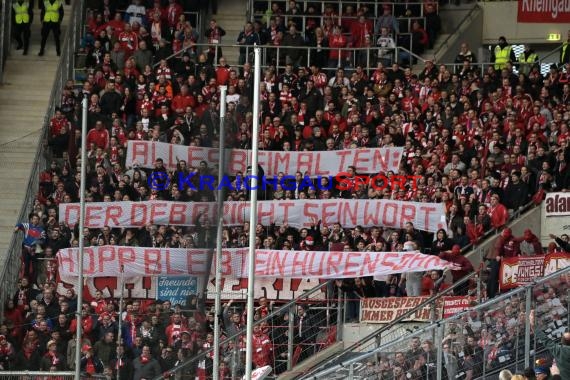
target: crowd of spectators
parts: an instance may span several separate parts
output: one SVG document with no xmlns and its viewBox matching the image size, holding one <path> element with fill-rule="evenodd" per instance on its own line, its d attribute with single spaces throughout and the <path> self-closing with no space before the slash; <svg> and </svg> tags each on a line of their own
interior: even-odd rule
<svg viewBox="0 0 570 380">
<path fill-rule="evenodd" d="M 443 350 L 442 359 L 443 366 L 442 379 L 465 379 L 490 378 L 503 380 L 518 379 L 535 380 L 566 378 L 568 365 L 566 360 L 570 340 L 566 341 L 566 330 L 568 314 L 567 280 L 561 279 L 533 288 L 533 296 L 536 303 L 530 317 L 532 332 L 530 339 L 531 345 L 531 367 L 524 369 L 525 341 L 525 326 L 527 319 L 524 296 L 513 296 L 492 306 L 492 308 L 469 312 L 459 319 L 444 325 L 444 336 L 440 344 L 436 343 L 430 333 L 412 338 L 408 341 L 409 347 L 402 346 L 393 351 L 390 347 L 380 354 L 378 361 L 370 360 L 363 362 L 359 373 L 363 379 L 436 379 L 437 350 Z M 516 373 L 520 374 L 518 378 L 512 377 Z"/>
<path fill-rule="evenodd" d="M 260 149 L 290 151 L 330 150 L 404 146 L 404 158 L 397 174 L 421 176 L 416 186 L 378 191 L 367 181 L 354 181 L 344 188 L 284 190 L 278 186 L 260 195 L 265 199 L 388 199 L 445 203 L 448 230 L 430 234 L 416 229 L 410 222 L 400 231 L 374 226 L 346 228 L 339 224 L 323 225 L 316 219 L 311 228 L 296 229 L 286 225 L 256 226 L 256 247 L 305 250 L 390 251 L 417 249 L 461 263 L 465 275 L 474 270 L 459 251 L 492 229 L 502 229 L 510 217 L 533 199 L 540 203 L 544 191 L 569 189 L 568 115 L 570 102 L 569 68 L 552 68 L 548 75 L 514 75 L 511 63 L 496 72 L 492 66 L 483 74 L 466 63 L 456 72 L 428 61 L 419 75 L 381 54 L 371 70 L 358 61 L 328 72 L 320 68 L 336 57 L 315 55 L 309 69 L 296 57 L 289 57 L 284 71 L 269 65 L 262 74 L 260 136 L 252 136 L 253 71 L 247 56 L 241 57 L 243 65 L 233 68 L 226 63 L 221 50 L 196 48 L 198 37 L 175 0 L 165 6 L 158 1 L 146 8 L 139 0 L 126 7 L 125 16 L 105 0 L 94 9 L 84 41 L 87 71 L 84 83 L 66 82 L 60 106 L 50 123 L 47 143 L 53 155 L 52 165 L 40 175 L 40 188 L 29 223 L 22 223 L 15 229 L 24 231 L 23 266 L 19 290 L 8 305 L 5 322 L 0 328 L 0 365 L 5 369 L 61 370 L 73 367 L 75 290 L 57 294 L 57 250 L 77 246 L 80 232 L 88 245 L 112 245 L 189 248 L 214 247 L 215 223 L 201 214 L 193 227 L 147 225 L 139 229 L 73 229 L 58 221 L 58 204 L 79 201 L 81 98 L 89 97 L 87 149 L 87 202 L 167 200 L 214 201 L 216 193 L 179 187 L 175 179 L 167 190 L 150 189 L 146 179 L 158 170 L 178 178 L 178 173 L 217 174 L 204 162 L 195 168 L 180 160 L 177 170 L 167 171 L 160 159 L 150 171 L 125 162 L 127 140 L 156 141 L 188 146 L 217 147 L 220 130 L 224 131 L 227 148 L 250 149 L 253 137 L 259 140 Z M 120 317 L 116 300 L 103 298 L 99 291 L 92 303 L 83 304 L 85 341 L 81 349 L 86 372 L 139 380 L 169 371 L 176 363 L 212 347 L 214 314 L 195 311 L 195 302 L 184 307 L 146 300 L 128 300 Z M 352 298 L 430 295 L 448 286 L 438 271 L 424 275 L 396 275 L 383 278 L 338 281 L 336 285 Z M 511 320 L 519 320 L 519 305 L 512 301 L 510 319 L 505 308 L 490 316 L 497 324 L 483 329 L 484 321 L 470 325 L 472 340 L 479 342 L 490 329 L 502 329 L 504 339 L 484 345 L 455 345 L 453 353 L 467 358 L 481 355 L 491 367 L 499 360 L 499 350 L 513 343 Z M 344 31 L 365 27 L 384 39 L 398 27 L 387 8 L 374 25 L 366 10 L 357 10 L 353 23 L 343 19 Z M 506 229 L 494 252 L 501 257 L 540 253 L 542 249 L 530 232 L 517 240 Z M 301 306 L 295 317 L 299 345 L 313 345 L 325 319 Z M 256 359 L 256 366 L 285 356 L 281 348 L 288 329 L 263 327 L 256 330 L 258 344 L 275 352 Z M 323 33 L 331 13 L 323 18 L 325 25 L 307 21 L 299 47 L 336 39 Z M 224 247 L 246 247 L 249 224 L 223 229 Z M 276 8 L 266 14 L 271 42 L 284 32 L 276 21 L 295 18 Z M 243 310 L 227 308 L 224 314 L 224 331 L 229 334 L 242 328 Z M 219 85 L 228 85 L 227 112 L 223 129 L 219 125 Z M 225 33 L 213 19 L 206 35 L 212 44 Z M 260 38 L 263 21 L 245 27 L 245 44 L 252 34 Z M 210 355 L 191 369 L 203 376 L 211 370 Z M 247 201 L 246 191 L 227 192 L 227 200 Z M 400 370 L 416 369 L 415 359 L 405 358 Z M 225 373 L 243 363 L 230 360 L 219 369 Z M 257 318 L 267 315 L 267 300 L 260 300 Z M 357 317 L 357 301 L 348 306 L 348 319 Z M 281 315 L 271 326 L 286 326 L 288 315 Z M 296 25 L 288 25 L 290 35 L 281 40 L 296 38 Z M 117 345 L 118 319 L 122 319 L 122 341 Z M 489 256 L 492 278 L 497 260 Z M 363 174 L 349 167 L 348 178 Z M 311 355 L 311 349 L 299 353 L 299 360 Z M 457 295 L 472 291 L 469 286 L 459 289 Z M 166 61 L 171 52 L 184 52 Z M 234 179 L 247 173 L 229 173 Z M 304 173 L 286 173 L 301 179 Z M 235 346 L 227 346 L 229 358 Z M 469 56 L 467 47 L 460 53 Z"/>
</svg>

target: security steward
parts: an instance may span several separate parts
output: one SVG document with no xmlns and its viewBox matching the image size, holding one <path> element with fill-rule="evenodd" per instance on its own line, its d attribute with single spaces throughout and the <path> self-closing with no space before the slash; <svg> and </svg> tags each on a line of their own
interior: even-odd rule
<svg viewBox="0 0 570 380">
<path fill-rule="evenodd" d="M 14 30 L 14 37 L 17 43 L 16 51 L 23 48 L 23 55 L 27 55 L 28 51 L 31 32 L 30 26 L 33 20 L 33 5 L 27 0 L 14 0 L 12 7 Z"/>
<path fill-rule="evenodd" d="M 524 50 L 518 57 L 519 74 L 520 72 L 526 75 L 530 72 L 533 65 L 538 62 L 539 57 L 531 47 L 528 44 L 524 46 Z"/>
<path fill-rule="evenodd" d="M 60 43 L 61 28 L 60 27 L 64 14 L 63 4 L 61 0 L 44 0 L 40 1 L 40 5 L 42 25 L 41 36 L 41 48 L 38 55 L 43 56 L 45 51 L 45 47 L 50 30 L 52 31 L 54 36 L 56 47 L 56 51 L 58 56 L 61 54 Z"/>
<path fill-rule="evenodd" d="M 494 64 L 495 71 L 500 71 L 506 67 L 508 62 L 516 62 L 516 59 L 514 51 L 511 45 L 508 44 L 505 37 L 501 36 L 498 41 L 498 43 L 492 51 L 491 60 Z"/>
</svg>

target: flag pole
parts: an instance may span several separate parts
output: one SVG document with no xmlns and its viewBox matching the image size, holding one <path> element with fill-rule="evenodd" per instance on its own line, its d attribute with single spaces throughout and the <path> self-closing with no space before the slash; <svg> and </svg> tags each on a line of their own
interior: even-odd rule
<svg viewBox="0 0 570 380">
<path fill-rule="evenodd" d="M 76 319 L 77 323 L 76 330 L 75 374 L 74 380 L 80 380 L 81 376 L 80 361 L 81 363 L 82 333 L 82 314 L 83 292 L 83 285 L 84 281 L 83 272 L 83 261 L 84 239 L 83 231 L 85 223 L 85 188 L 86 184 L 87 138 L 87 129 L 88 101 L 87 95 L 85 95 L 82 104 L 82 119 L 81 142 L 81 162 L 80 185 L 80 209 L 78 233 L 79 234 L 78 265 L 77 292 L 77 302 Z"/>
<path fill-rule="evenodd" d="M 246 342 L 246 363 L 245 379 L 251 379 L 252 371 L 253 349 L 254 298 L 255 266 L 255 244 L 257 217 L 258 156 L 259 121 L 260 81 L 260 47 L 254 46 L 254 81 L 253 104 L 253 122 L 252 141 L 251 186 L 250 215 L 249 235 L 248 274 L 247 305 L 247 319 Z"/>
<path fill-rule="evenodd" d="M 215 306 L 214 329 L 214 346 L 213 369 L 213 380 L 219 380 L 220 340 L 220 317 L 222 313 L 221 306 L 221 297 L 222 285 L 221 287 L 222 268 L 221 264 L 222 260 L 222 242 L 223 220 L 223 213 L 224 193 L 222 189 L 218 189 L 217 196 L 217 215 L 218 219 L 215 264 Z M 224 175 L 225 132 L 224 128 L 226 108 L 226 96 L 227 86 L 220 86 L 220 114 L 219 137 L 219 153 L 218 176 L 218 182 L 219 184 Z"/>
</svg>

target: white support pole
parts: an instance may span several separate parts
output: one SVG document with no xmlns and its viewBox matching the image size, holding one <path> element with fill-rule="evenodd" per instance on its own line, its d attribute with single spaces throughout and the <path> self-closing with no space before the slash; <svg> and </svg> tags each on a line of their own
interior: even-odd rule
<svg viewBox="0 0 570 380">
<path fill-rule="evenodd" d="M 218 189 L 217 196 L 217 212 L 218 220 L 216 246 L 215 267 L 216 272 L 215 279 L 215 302 L 214 337 L 213 379 L 214 380 L 219 380 L 220 344 L 220 316 L 222 315 L 221 304 L 221 295 L 222 287 L 221 283 L 222 275 L 222 255 L 223 207 L 224 199 L 222 189 Z M 226 108 L 226 96 L 227 86 L 220 86 L 220 115 L 219 136 L 219 153 L 218 176 L 218 184 L 224 176 L 224 165 L 225 159 L 224 155 L 225 149 L 225 132 L 224 128 Z"/>
<path fill-rule="evenodd" d="M 123 312 L 124 290 L 125 287 L 124 282 L 124 266 L 121 266 L 120 271 L 121 276 L 120 277 L 120 294 L 119 298 L 118 321 L 118 327 L 117 342 L 117 346 L 122 345 L 122 316 Z M 120 368 L 117 368 L 116 380 L 120 380 Z"/>
<path fill-rule="evenodd" d="M 252 371 L 253 349 L 254 298 L 255 266 L 255 243 L 257 219 L 257 212 L 258 160 L 257 156 L 258 152 L 259 125 L 260 71 L 260 48 L 255 45 L 254 52 L 254 82 L 253 105 L 253 120 L 252 143 L 251 182 L 250 216 L 249 237 L 248 272 L 247 309 L 246 353 L 246 364 L 245 379 L 251 379 Z"/>
<path fill-rule="evenodd" d="M 81 162 L 80 185 L 80 211 L 78 232 L 79 236 L 78 263 L 78 275 L 76 293 L 77 291 L 77 305 L 76 318 L 77 322 L 76 335 L 75 370 L 75 380 L 80 380 L 81 376 L 80 366 L 82 342 L 82 314 L 83 292 L 83 285 L 84 281 L 83 274 L 83 261 L 84 239 L 84 235 L 83 231 L 85 223 L 85 193 L 87 150 L 87 129 L 88 101 L 86 94 L 82 104 L 82 119 L 81 142 Z"/>
</svg>

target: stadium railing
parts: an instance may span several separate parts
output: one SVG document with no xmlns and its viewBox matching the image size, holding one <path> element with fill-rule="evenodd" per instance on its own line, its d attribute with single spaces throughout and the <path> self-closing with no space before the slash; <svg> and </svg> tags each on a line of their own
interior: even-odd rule
<svg viewBox="0 0 570 380">
<path fill-rule="evenodd" d="M 343 292 L 338 292 L 334 298 L 328 298 L 327 295 L 335 284 L 332 280 L 323 283 L 306 292 L 294 299 L 275 309 L 266 316 L 255 321 L 254 327 L 259 326 L 264 330 L 272 341 L 274 354 L 272 360 L 272 367 L 279 372 L 283 372 L 291 368 L 305 359 L 324 350 L 340 340 L 340 328 L 345 320 L 345 300 Z M 220 354 L 231 358 L 228 366 L 234 379 L 240 371 L 240 366 L 245 357 L 245 342 L 246 332 L 245 328 L 237 333 L 222 339 L 220 345 L 226 349 Z M 204 363 L 207 358 L 212 358 L 214 349 L 210 348 L 203 351 L 154 380 L 187 375 L 195 372 L 196 368 Z M 298 306 L 308 307 L 308 316 L 305 323 L 311 323 L 312 325 L 302 342 L 295 338 Z"/>
<path fill-rule="evenodd" d="M 72 380 L 76 374 L 74 372 L 60 371 L 0 371 L 0 379 L 5 380 L 19 380 L 23 379 L 46 380 Z M 87 379 L 87 378 L 100 379 L 105 378 L 102 376 L 94 375 L 84 376 L 86 377 L 81 377 Z"/>
<path fill-rule="evenodd" d="M 570 266 L 563 269 L 446 319 L 431 324 L 424 328 L 393 340 L 347 361 L 300 378 L 301 379 L 332 379 L 336 378 L 353 379 L 363 375 L 369 370 L 367 365 L 370 361 L 373 367 L 380 361 L 393 365 L 395 353 L 403 353 L 410 367 L 430 374 L 430 378 L 443 378 L 443 371 L 447 371 L 448 379 L 451 365 L 446 368 L 445 363 L 456 362 L 460 363 L 465 357 L 465 346 L 470 345 L 474 350 L 474 355 L 470 355 L 470 366 L 474 372 L 474 378 L 490 379 L 503 369 L 521 371 L 539 358 L 548 361 L 552 359 L 545 348 L 545 341 L 549 339 L 559 341 L 570 320 L 570 287 Z M 419 338 L 420 349 L 415 351 L 410 350 L 410 344 L 414 338 Z M 536 314 L 536 326 L 531 326 L 529 315 L 533 309 Z M 455 376 L 459 376 L 464 369 L 459 363 L 455 370 Z M 539 330 L 545 334 L 541 337 L 534 333 Z"/>
<path fill-rule="evenodd" d="M 11 44 L 12 13 L 12 1 L 2 1 L 0 11 L 0 84 L 4 83 L 4 73 L 5 63 L 8 56 L 10 52 Z"/>
<path fill-rule="evenodd" d="M 60 102 L 63 87 L 66 81 L 73 78 L 74 70 L 74 59 L 75 51 L 81 37 L 80 32 L 83 21 L 84 1 L 74 1 L 69 15 L 70 20 L 61 46 L 62 50 L 59 65 L 55 74 L 53 85 L 43 123 L 44 130 L 40 136 L 39 142 L 31 170 L 25 196 L 20 213 L 16 222 L 27 221 L 39 188 L 39 174 L 48 167 L 49 153 L 44 148 L 51 118 Z M 13 234 L 6 255 L 5 264 L 0 270 L 0 313 L 0 320 L 2 320 L 7 299 L 13 295 L 17 287 L 21 261 L 21 254 L 22 234 Z"/>
<path fill-rule="evenodd" d="M 261 45 L 262 69 L 276 67 L 279 71 L 285 68 L 287 62 L 286 57 L 288 51 L 295 50 L 301 51 L 301 59 L 292 65 L 297 66 L 310 67 L 312 57 L 318 50 L 330 52 L 334 50 L 338 52 L 338 57 L 325 66 L 320 68 L 325 71 L 333 71 L 340 67 L 350 70 L 359 65 L 370 75 L 377 67 L 378 61 L 376 54 L 380 48 L 375 46 L 358 48 L 349 47 L 341 48 L 302 46 L 301 47 Z M 411 52 L 410 47 L 397 46 L 391 53 L 390 63 L 408 64 L 408 60 L 401 59 L 403 56 L 412 57 L 411 67 L 415 68 L 424 64 L 429 60 Z M 223 43 L 214 46 L 220 47 L 224 52 L 233 50 L 238 53 L 242 49 L 245 62 L 252 63 L 254 45 L 243 45 Z M 204 43 L 197 43 L 194 47 L 179 51 L 166 58 L 168 62 L 181 58 L 183 53 L 189 49 L 194 56 L 215 45 Z M 471 70 L 476 70 L 482 75 L 495 63 L 489 62 L 478 62 L 470 65 Z M 436 62 L 436 66 L 444 65 L 454 73 L 459 72 L 464 63 L 446 62 Z M 541 66 L 543 71 L 554 63 L 550 54 L 538 62 Z M 243 67 L 243 64 L 229 62 L 230 67 L 239 69 Z M 219 50 L 215 49 L 214 63 L 220 58 L 217 54 Z"/>
<path fill-rule="evenodd" d="M 433 322 L 440 318 L 435 311 L 438 303 L 446 296 L 453 295 L 454 290 L 473 280 L 478 280 L 478 272 L 473 272 L 451 286 L 430 297 L 414 308 L 404 313 L 390 323 L 384 325 L 379 329 L 374 331 L 362 338 L 357 342 L 345 348 L 334 356 L 330 361 L 341 361 L 350 356 L 355 352 L 364 352 L 372 350 L 377 347 L 386 340 L 391 341 L 398 332 L 394 327 L 400 324 L 421 310 L 429 308 Z M 309 373 L 317 373 L 321 368 L 331 366 L 326 363 L 313 368 Z M 303 373 L 298 373 L 297 376 L 303 376 Z"/>
<path fill-rule="evenodd" d="M 334 18 L 342 18 L 347 5 L 352 6 L 355 12 L 363 6 L 368 7 L 369 11 L 372 15 L 383 15 L 383 6 L 389 6 L 391 9 L 391 14 L 397 17 L 402 15 L 398 12 L 402 10 L 409 9 L 418 10 L 417 17 L 424 17 L 424 6 L 427 4 L 423 2 L 407 2 L 403 3 L 393 2 L 361 1 L 329 1 L 325 0 L 311 1 L 297 0 L 296 3 L 300 6 L 300 10 L 304 10 L 304 4 L 318 7 L 320 4 L 320 9 L 316 9 L 317 12 L 324 12 L 327 5 L 331 6 L 335 12 Z M 252 15 L 257 18 L 263 16 L 268 9 L 271 9 L 271 4 L 276 3 L 285 5 L 285 12 L 289 10 L 289 1 L 259 0 L 250 0 L 249 4 Z M 433 2 L 429 4 L 433 4 L 438 11 L 438 2 Z M 287 17 L 286 13 L 282 15 Z"/>
</svg>

